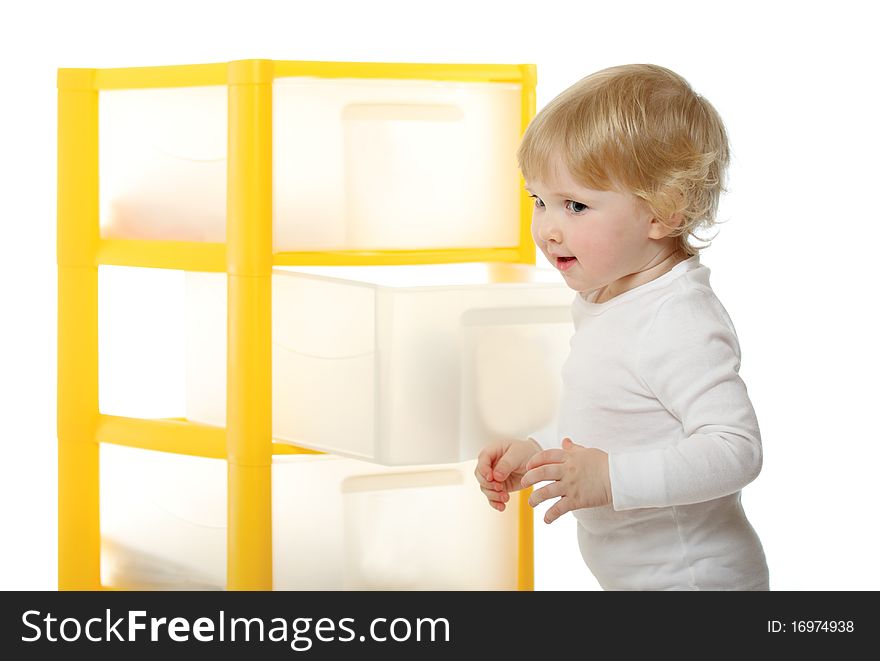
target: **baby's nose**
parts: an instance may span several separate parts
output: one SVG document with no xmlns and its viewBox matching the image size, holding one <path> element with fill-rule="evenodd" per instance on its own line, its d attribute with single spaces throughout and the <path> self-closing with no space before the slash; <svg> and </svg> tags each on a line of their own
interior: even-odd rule
<svg viewBox="0 0 880 661">
<path fill-rule="evenodd" d="M 543 221 L 538 228 L 538 235 L 541 240 L 548 242 L 554 242 L 558 243 L 561 242 L 561 234 L 557 225 L 551 221 Z"/>
</svg>

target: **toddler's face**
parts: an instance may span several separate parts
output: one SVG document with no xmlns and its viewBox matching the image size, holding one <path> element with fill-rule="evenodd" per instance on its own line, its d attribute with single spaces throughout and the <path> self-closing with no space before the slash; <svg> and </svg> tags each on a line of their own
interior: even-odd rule
<svg viewBox="0 0 880 661">
<path fill-rule="evenodd" d="M 546 182 L 532 181 L 526 183 L 526 188 L 535 200 L 531 229 L 536 244 L 552 264 L 560 270 L 567 284 L 574 290 L 587 292 L 600 288 L 641 269 L 656 253 L 656 242 L 650 236 L 652 214 L 635 196 L 614 191 L 597 191 L 580 186 L 561 163 L 557 163 L 555 179 Z"/>
</svg>

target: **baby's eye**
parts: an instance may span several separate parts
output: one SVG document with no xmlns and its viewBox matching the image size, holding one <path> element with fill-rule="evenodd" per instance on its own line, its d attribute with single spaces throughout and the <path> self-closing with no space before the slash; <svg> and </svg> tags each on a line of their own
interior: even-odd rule
<svg viewBox="0 0 880 661">
<path fill-rule="evenodd" d="M 528 196 L 534 200 L 535 200 L 535 206 L 539 208 L 543 206 L 543 202 L 536 195 L 532 194 Z"/>
<path fill-rule="evenodd" d="M 585 210 L 589 208 L 587 205 L 572 200 L 568 201 L 571 202 L 572 206 L 572 210 L 576 213 L 580 213 Z M 576 210 L 575 205 L 582 207 L 581 209 L 577 209 Z"/>
</svg>

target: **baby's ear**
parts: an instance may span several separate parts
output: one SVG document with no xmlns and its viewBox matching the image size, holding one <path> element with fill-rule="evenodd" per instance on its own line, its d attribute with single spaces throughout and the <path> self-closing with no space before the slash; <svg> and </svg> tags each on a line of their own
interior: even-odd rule
<svg viewBox="0 0 880 661">
<path fill-rule="evenodd" d="M 684 216 L 682 212 L 676 212 L 670 219 L 665 222 L 656 217 L 651 219 L 649 233 L 649 237 L 653 239 L 658 240 L 665 238 L 683 222 Z"/>
</svg>

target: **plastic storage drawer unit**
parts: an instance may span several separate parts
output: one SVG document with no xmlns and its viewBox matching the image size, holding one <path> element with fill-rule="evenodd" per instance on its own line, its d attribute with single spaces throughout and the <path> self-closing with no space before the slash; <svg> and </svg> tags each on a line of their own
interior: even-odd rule
<svg viewBox="0 0 880 661">
<path fill-rule="evenodd" d="M 573 294 L 554 271 L 518 264 L 469 264 L 276 269 L 273 278 L 273 435 L 278 441 L 389 465 L 443 463 L 471 460 L 489 440 L 524 437 L 545 425 L 556 413 L 561 383 L 560 373 L 572 331 L 570 308 Z M 219 426 L 225 425 L 226 291 L 224 274 L 189 273 L 187 283 L 187 419 Z"/>
<path fill-rule="evenodd" d="M 415 80 L 276 77 L 272 87 L 273 221 L 275 251 L 390 250 L 512 246 L 519 242 L 519 218 L 520 180 L 514 155 L 522 132 L 522 87 L 519 83 Z M 103 238 L 226 242 L 228 87 L 218 86 L 109 90 L 100 93 L 100 224 Z"/>
<path fill-rule="evenodd" d="M 474 478 L 474 461 L 448 465 L 391 468 L 329 455 L 275 455 L 272 467 L 272 546 L 274 590 L 516 590 L 519 499 L 512 498 L 503 514 L 489 507 Z M 226 585 L 227 524 L 227 470 L 226 461 L 101 444 L 101 483 L 102 585 L 127 589 L 223 589 Z"/>
</svg>

